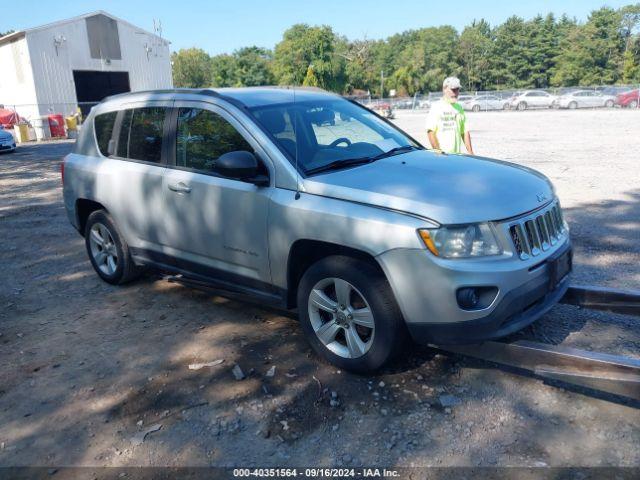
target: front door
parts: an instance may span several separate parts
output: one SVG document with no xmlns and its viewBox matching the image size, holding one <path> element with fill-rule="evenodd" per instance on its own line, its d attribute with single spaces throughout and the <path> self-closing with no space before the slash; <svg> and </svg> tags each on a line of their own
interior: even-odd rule
<svg viewBox="0 0 640 480">
<path fill-rule="evenodd" d="M 270 283 L 267 219 L 272 187 L 259 187 L 251 183 L 221 176 L 216 171 L 216 160 L 224 153 L 241 150 L 256 152 L 260 162 L 265 162 L 266 157 L 252 137 L 228 112 L 214 105 L 197 102 L 176 101 L 171 121 L 174 131 L 169 139 L 170 159 L 163 181 L 164 203 L 164 239 L 167 250 L 186 269 L 222 280 L 260 285 Z M 268 163 L 262 163 L 266 174 L 270 174 Z"/>
</svg>

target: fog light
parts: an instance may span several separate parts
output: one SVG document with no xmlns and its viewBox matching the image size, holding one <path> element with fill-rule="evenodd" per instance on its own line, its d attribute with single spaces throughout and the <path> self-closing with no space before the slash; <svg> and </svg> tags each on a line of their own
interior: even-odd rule
<svg viewBox="0 0 640 480">
<path fill-rule="evenodd" d="M 479 297 L 477 292 L 475 288 L 462 288 L 457 291 L 457 301 L 460 307 L 467 310 L 476 308 L 479 301 Z"/>
</svg>

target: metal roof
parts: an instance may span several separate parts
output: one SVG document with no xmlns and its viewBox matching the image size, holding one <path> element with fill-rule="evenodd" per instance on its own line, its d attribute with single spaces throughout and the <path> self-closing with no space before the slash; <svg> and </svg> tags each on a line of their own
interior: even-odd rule
<svg viewBox="0 0 640 480">
<path fill-rule="evenodd" d="M 25 29 L 11 33 L 0 38 L 0 45 L 23 38 L 28 33 L 56 27 L 62 25 L 79 21 L 97 15 L 103 15 L 112 19 L 120 23 L 126 24 L 130 27 L 148 35 L 153 36 L 167 44 L 172 43 L 154 33 L 150 32 L 131 23 L 102 10 L 96 11 L 70 18 L 35 27 Z"/>
</svg>

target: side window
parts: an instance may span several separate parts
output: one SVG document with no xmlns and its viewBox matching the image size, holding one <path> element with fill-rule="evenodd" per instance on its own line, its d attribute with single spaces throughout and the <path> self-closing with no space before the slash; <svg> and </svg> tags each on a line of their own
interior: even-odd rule
<svg viewBox="0 0 640 480">
<path fill-rule="evenodd" d="M 252 152 L 253 148 L 231 124 L 219 115 L 211 111 L 194 108 L 180 108 L 178 112 L 176 151 L 176 165 L 208 172 L 214 172 L 216 160 L 222 155 L 229 152 L 242 150 Z"/>
<path fill-rule="evenodd" d="M 130 109 L 125 111 L 119 134 L 117 155 L 120 157 L 127 158 L 155 163 L 160 163 L 161 159 L 163 127 L 166 108 L 162 107 L 147 107 L 145 108 Z"/>
<path fill-rule="evenodd" d="M 94 128 L 98 146 L 101 154 L 106 157 L 109 157 L 108 149 L 109 141 L 111 140 L 115 121 L 117 115 L 117 111 L 97 115 L 94 120 Z"/>
</svg>

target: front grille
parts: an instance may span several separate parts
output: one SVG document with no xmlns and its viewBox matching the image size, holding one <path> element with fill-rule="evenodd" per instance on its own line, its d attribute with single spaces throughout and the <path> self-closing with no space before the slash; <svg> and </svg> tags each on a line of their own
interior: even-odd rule
<svg viewBox="0 0 640 480">
<path fill-rule="evenodd" d="M 520 258 L 524 260 L 536 256 L 554 246 L 565 233 L 564 224 L 561 209 L 557 201 L 545 210 L 537 212 L 532 215 L 524 217 L 512 223 L 509 227 L 509 231 L 515 250 Z"/>
</svg>

